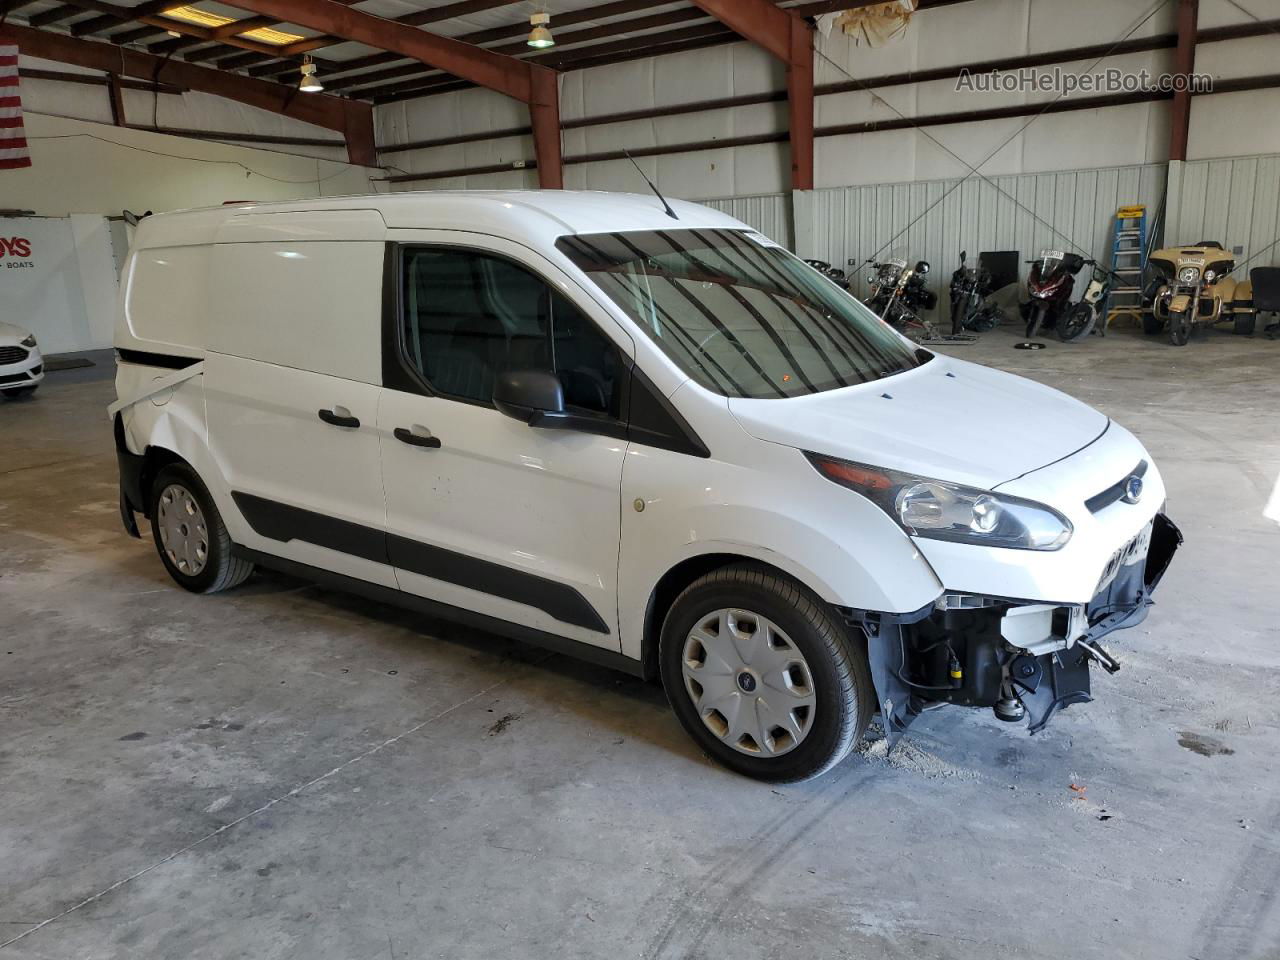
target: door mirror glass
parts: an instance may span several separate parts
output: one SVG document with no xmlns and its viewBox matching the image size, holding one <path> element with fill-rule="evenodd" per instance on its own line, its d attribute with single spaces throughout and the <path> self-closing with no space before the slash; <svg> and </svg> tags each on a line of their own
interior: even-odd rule
<svg viewBox="0 0 1280 960">
<path fill-rule="evenodd" d="M 493 403 L 498 410 L 505 415 L 536 426 L 546 417 L 564 417 L 563 387 L 558 377 L 551 373 L 540 370 L 505 371 L 497 377 L 493 389 Z"/>
</svg>

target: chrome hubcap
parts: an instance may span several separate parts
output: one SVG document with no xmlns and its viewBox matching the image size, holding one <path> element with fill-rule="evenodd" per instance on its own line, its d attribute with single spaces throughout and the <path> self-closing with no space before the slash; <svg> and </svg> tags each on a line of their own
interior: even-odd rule
<svg viewBox="0 0 1280 960">
<path fill-rule="evenodd" d="M 761 615 L 742 609 L 720 609 L 703 616 L 686 638 L 681 664 L 685 689 L 707 729 L 720 740 L 745 755 L 777 757 L 798 747 L 812 728 L 816 704 L 811 672 L 803 655 L 778 626 Z"/>
<path fill-rule="evenodd" d="M 162 491 L 158 503 L 156 521 L 164 551 L 170 562 L 181 572 L 189 576 L 196 576 L 204 569 L 208 559 L 208 536 L 206 522 L 199 504 L 188 490 L 180 484 L 171 484 Z"/>
</svg>

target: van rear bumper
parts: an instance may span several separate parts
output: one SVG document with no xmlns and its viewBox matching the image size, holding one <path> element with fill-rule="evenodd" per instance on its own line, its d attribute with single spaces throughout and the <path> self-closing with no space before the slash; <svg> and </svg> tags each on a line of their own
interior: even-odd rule
<svg viewBox="0 0 1280 960">
<path fill-rule="evenodd" d="M 143 476 L 146 456 L 132 453 L 128 448 L 121 415 L 117 414 L 114 420 L 113 428 L 117 457 L 120 493 L 119 498 L 119 507 L 123 526 L 128 534 L 136 539 L 141 537 L 134 513 L 140 513 L 146 516 L 146 506 L 143 491 Z"/>
</svg>

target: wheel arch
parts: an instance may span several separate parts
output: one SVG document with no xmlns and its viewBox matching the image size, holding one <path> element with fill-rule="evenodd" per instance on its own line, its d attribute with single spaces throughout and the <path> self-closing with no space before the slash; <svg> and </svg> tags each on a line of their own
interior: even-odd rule
<svg viewBox="0 0 1280 960">
<path fill-rule="evenodd" d="M 147 444 L 139 455 L 128 449 L 122 413 L 116 413 L 113 428 L 120 469 L 121 484 L 127 504 L 134 511 L 150 519 L 151 499 L 151 488 L 155 478 L 163 468 L 173 463 L 191 464 L 177 452 L 167 447 L 155 444 Z"/>
<path fill-rule="evenodd" d="M 659 675 L 658 651 L 663 624 L 674 601 L 688 586 L 707 574 L 730 565 L 748 563 L 767 570 L 778 576 L 795 581 L 821 599 L 822 592 L 791 571 L 753 556 L 726 551 L 719 551 L 694 555 L 678 562 L 663 574 L 650 592 L 645 611 L 641 651 L 641 665 L 644 679 L 651 682 L 656 681 Z"/>
</svg>

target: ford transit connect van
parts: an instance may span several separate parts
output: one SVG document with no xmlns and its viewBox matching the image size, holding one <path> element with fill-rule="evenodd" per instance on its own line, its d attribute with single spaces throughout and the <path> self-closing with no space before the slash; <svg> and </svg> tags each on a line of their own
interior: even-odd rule
<svg viewBox="0 0 1280 960">
<path fill-rule="evenodd" d="M 921 350 L 804 263 L 742 223 L 705 207 L 638 196 L 549 191 L 405 194 L 218 208 L 156 216 L 141 222 L 125 268 L 118 328 L 117 402 L 111 407 L 120 466 L 122 519 L 133 536 L 145 515 L 162 562 L 179 586 L 202 593 L 235 587 L 261 565 L 488 628 L 663 682 L 679 722 L 712 757 L 746 775 L 780 782 L 814 776 L 845 758 L 877 711 L 891 744 L 922 710 L 942 703 L 987 708 L 1039 731 L 1058 709 L 1090 699 L 1090 665 L 1116 669 L 1100 638 L 1144 619 L 1153 589 L 1182 538 L 1163 513 L 1164 483 L 1145 449 L 1126 429 L 1072 398 L 1022 378 Z"/>
</svg>

